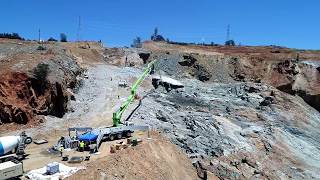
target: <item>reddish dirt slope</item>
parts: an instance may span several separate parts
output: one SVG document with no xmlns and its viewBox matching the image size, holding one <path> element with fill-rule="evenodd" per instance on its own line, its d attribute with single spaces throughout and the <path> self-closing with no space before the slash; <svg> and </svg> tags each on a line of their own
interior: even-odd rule
<svg viewBox="0 0 320 180">
<path fill-rule="evenodd" d="M 1 123 L 7 123 L 14 122 L 21 123 L 25 124 L 31 117 L 33 113 L 30 108 L 31 104 L 27 104 L 24 102 L 34 101 L 36 97 L 33 90 L 28 88 L 28 86 L 32 86 L 28 76 L 24 73 L 20 72 L 13 72 L 15 73 L 3 74 L 1 75 L 0 88 L 0 117 Z"/>
<path fill-rule="evenodd" d="M 75 60 L 64 52 L 59 44 L 50 43 L 41 45 L 36 42 L 28 41 L 23 41 L 0 39 L 0 73 L 1 77 L 0 82 L 0 127 L 7 129 L 3 124 L 13 123 L 20 124 L 28 124 L 28 126 L 34 125 L 39 122 L 39 115 L 51 115 L 59 117 L 63 116 L 67 109 L 67 105 L 70 95 L 67 89 L 75 86 L 76 82 L 76 76 L 81 73 L 81 69 Z M 45 50 L 38 50 L 39 46 L 45 47 Z M 14 128 L 13 124 L 10 128 Z"/>
</svg>

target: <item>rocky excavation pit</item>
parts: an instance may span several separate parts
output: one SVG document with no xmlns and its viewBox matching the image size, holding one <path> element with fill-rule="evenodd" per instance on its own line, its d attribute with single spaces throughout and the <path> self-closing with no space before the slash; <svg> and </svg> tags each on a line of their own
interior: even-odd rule
<svg viewBox="0 0 320 180">
<path fill-rule="evenodd" d="M 152 89 L 151 82 L 145 84 L 140 93 L 145 96 L 141 99 L 141 103 L 130 116 L 130 120 L 137 124 L 147 125 L 161 132 L 188 155 L 200 178 L 205 179 L 211 173 L 222 179 L 315 179 L 320 177 L 318 170 L 320 166 L 320 135 L 318 131 L 320 127 L 319 101 L 320 87 L 319 61 L 310 61 L 320 57 L 316 52 L 300 51 L 275 47 L 228 47 L 180 46 L 164 43 L 146 42 L 143 49 L 119 48 L 94 48 L 94 44 L 83 46 L 76 44 L 47 44 L 44 50 L 37 50 L 38 44 L 34 43 L 20 45 L 0 42 L 0 62 L 7 71 L 1 70 L 2 78 L 0 82 L 0 117 L 1 123 L 35 124 L 39 115 L 45 115 L 47 120 L 43 132 L 49 129 L 59 129 L 68 125 L 99 126 L 111 123 L 111 117 L 115 107 L 130 93 L 128 89 L 118 87 L 118 81 L 125 80 L 130 84 L 142 73 L 141 66 L 156 59 L 155 72 L 158 76 L 153 78 L 153 84 L 158 89 Z M 83 87 L 76 87 L 83 71 L 78 62 L 88 65 Z M 171 87 L 168 82 L 176 82 L 171 79 L 163 80 L 164 75 L 183 83 Z M 171 156 L 162 151 L 161 156 L 167 157 L 169 161 Z M 124 162 L 133 163 L 128 155 Z M 115 172 L 112 168 L 106 167 L 105 171 Z M 158 152 L 158 148 L 152 148 L 153 152 Z M 51 115 L 64 118 L 55 118 L 46 115 Z M 13 46 L 16 52 L 9 51 Z M 116 161 L 117 166 L 122 166 L 120 162 Z M 70 101 L 72 96 L 76 101 Z M 133 150 L 132 154 L 139 154 Z M 88 174 L 85 170 L 82 174 Z"/>
</svg>

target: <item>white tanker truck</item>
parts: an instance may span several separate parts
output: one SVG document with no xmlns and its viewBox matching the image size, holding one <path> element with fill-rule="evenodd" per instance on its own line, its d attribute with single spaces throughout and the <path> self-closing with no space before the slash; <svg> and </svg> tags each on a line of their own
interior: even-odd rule
<svg viewBox="0 0 320 180">
<path fill-rule="evenodd" d="M 1 180 L 22 176 L 23 174 L 23 166 L 22 161 L 26 156 L 24 149 L 25 150 L 26 146 L 32 142 L 32 138 L 27 136 L 24 131 L 18 136 L 10 136 L 0 137 L 0 180 Z"/>
</svg>

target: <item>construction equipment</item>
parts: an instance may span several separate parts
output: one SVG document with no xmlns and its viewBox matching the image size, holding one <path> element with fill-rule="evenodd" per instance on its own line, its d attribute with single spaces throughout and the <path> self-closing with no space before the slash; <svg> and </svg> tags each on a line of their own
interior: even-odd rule
<svg viewBox="0 0 320 180">
<path fill-rule="evenodd" d="M 61 137 L 60 138 L 57 143 L 52 148 L 52 150 L 59 151 L 59 149 L 61 146 L 65 149 L 69 149 L 67 148 L 73 149 L 77 148 L 80 142 L 79 141 L 79 136 L 84 133 L 90 132 L 94 129 L 90 127 L 84 127 L 78 128 L 80 127 L 75 127 L 73 128 L 68 128 L 69 136 L 65 136 Z"/>
<path fill-rule="evenodd" d="M 118 82 L 118 86 L 121 87 L 125 88 L 128 87 L 127 82 L 123 80 L 121 80 Z"/>
<path fill-rule="evenodd" d="M 10 159 L 13 157 L 18 160 L 21 160 L 25 158 L 25 149 L 28 144 L 32 143 L 32 138 L 27 136 L 24 131 L 18 136 L 12 136 L 0 137 L 0 162 L 7 161 L 4 159 Z"/>
<path fill-rule="evenodd" d="M 23 175 L 23 167 L 22 160 L 27 156 L 25 153 L 25 149 L 28 144 L 32 143 L 32 138 L 27 136 L 24 131 L 18 136 L 12 136 L 0 137 L 0 180 L 18 177 Z"/>
<path fill-rule="evenodd" d="M 136 95 L 137 91 L 141 84 L 148 74 L 153 73 L 154 65 L 156 61 L 156 59 L 148 64 L 146 69 L 145 69 L 143 73 L 139 78 L 134 84 L 131 88 L 131 94 L 128 98 L 120 107 L 117 111 L 113 113 L 113 126 L 116 127 L 118 127 L 121 123 L 122 125 L 121 118 L 123 114 L 126 110 L 130 104 L 134 99 Z"/>
<path fill-rule="evenodd" d="M 149 126 L 142 126 L 134 125 L 133 123 L 129 122 L 122 123 L 121 120 L 123 113 L 127 110 L 128 106 L 132 103 L 136 96 L 137 90 L 140 86 L 145 78 L 146 78 L 148 74 L 153 73 L 154 68 L 155 60 L 148 64 L 143 73 L 136 81 L 131 88 L 130 95 L 127 100 L 123 103 L 117 111 L 113 113 L 113 118 L 112 116 L 113 123 L 113 127 L 105 127 L 95 128 L 91 130 L 85 128 L 87 132 L 81 135 L 77 135 L 77 142 L 82 141 L 86 143 L 86 147 L 90 147 L 90 151 L 98 151 L 100 145 L 103 140 L 108 140 L 112 141 L 116 139 L 120 139 L 123 137 L 131 137 L 131 135 L 135 130 L 145 131 L 149 130 Z M 70 144 L 68 143 L 71 137 L 68 137 L 63 141 L 65 148 Z M 82 128 L 68 128 L 74 130 L 78 130 Z"/>
</svg>

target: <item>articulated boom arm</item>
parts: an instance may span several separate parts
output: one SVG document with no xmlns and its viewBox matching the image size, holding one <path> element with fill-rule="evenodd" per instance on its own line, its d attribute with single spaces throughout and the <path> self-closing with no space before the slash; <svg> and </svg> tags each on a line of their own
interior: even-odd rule
<svg viewBox="0 0 320 180">
<path fill-rule="evenodd" d="M 134 84 L 131 88 L 131 93 L 127 100 L 123 103 L 117 111 L 113 113 L 113 126 L 117 127 L 120 123 L 121 125 L 121 118 L 123 114 L 130 104 L 134 99 L 136 95 L 137 91 L 137 90 L 143 81 L 146 77 L 152 70 L 153 67 L 156 60 L 150 62 L 146 68 L 143 73 L 139 78 Z"/>
</svg>

